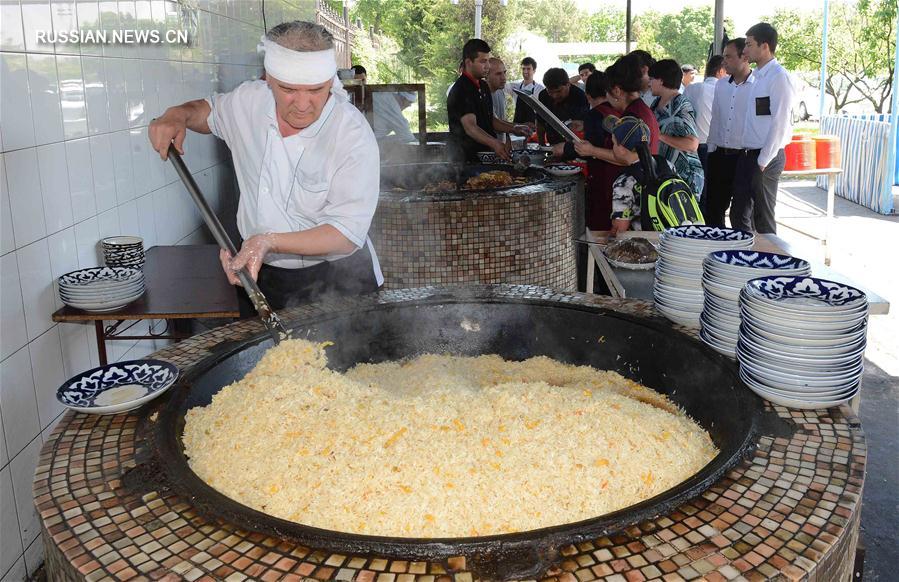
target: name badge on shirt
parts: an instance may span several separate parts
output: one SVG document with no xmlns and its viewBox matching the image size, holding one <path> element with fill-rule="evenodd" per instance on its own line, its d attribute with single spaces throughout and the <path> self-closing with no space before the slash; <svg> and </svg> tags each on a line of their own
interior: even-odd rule
<svg viewBox="0 0 899 582">
<path fill-rule="evenodd" d="M 755 112 L 757 116 L 771 115 L 771 108 L 770 97 L 757 97 L 755 100 L 755 106 L 756 110 Z"/>
</svg>

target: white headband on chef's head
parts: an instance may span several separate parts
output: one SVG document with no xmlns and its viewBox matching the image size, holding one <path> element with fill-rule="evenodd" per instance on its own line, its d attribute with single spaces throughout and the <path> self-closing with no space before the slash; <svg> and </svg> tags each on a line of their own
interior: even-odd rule
<svg viewBox="0 0 899 582">
<path fill-rule="evenodd" d="M 264 60 L 264 67 L 268 75 L 282 82 L 294 85 L 316 85 L 334 78 L 337 72 L 337 67 L 334 48 L 305 52 L 288 49 L 271 40 L 264 35 L 258 48 L 265 53 Z"/>
</svg>

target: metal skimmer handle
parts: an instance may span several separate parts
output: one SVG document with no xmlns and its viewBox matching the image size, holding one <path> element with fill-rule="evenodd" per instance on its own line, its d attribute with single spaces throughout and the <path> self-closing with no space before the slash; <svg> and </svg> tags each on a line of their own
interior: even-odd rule
<svg viewBox="0 0 899 582">
<path fill-rule="evenodd" d="M 174 145 L 169 145 L 168 156 L 175 169 L 200 212 L 206 225 L 221 248 L 226 250 L 233 256 L 237 255 L 237 250 L 218 218 L 211 209 Z M 271 307 L 256 283 L 249 274 L 246 268 L 241 268 L 236 274 L 263 322 L 276 344 L 289 336 L 281 320 Z"/>
</svg>

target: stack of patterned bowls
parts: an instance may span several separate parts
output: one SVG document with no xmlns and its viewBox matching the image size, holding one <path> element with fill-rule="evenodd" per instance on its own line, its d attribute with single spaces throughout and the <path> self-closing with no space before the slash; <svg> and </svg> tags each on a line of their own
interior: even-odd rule
<svg viewBox="0 0 899 582">
<path fill-rule="evenodd" d="M 128 267 L 141 268 L 145 261 L 145 257 L 143 245 L 143 241 L 140 237 L 128 236 L 116 236 L 102 239 L 101 244 L 105 261 L 105 265 L 109 267 Z"/>
<path fill-rule="evenodd" d="M 754 235 L 745 231 L 697 225 L 669 228 L 660 235 L 659 257 L 655 271 L 654 296 L 657 309 L 673 322 L 696 329 L 700 328 L 700 316 L 703 310 L 703 290 L 702 285 L 703 261 L 710 252 L 722 250 L 750 249 L 754 241 Z"/>
<path fill-rule="evenodd" d="M 757 394 L 774 403 L 795 408 L 814 409 L 834 407 L 851 399 L 859 392 L 866 341 L 868 305 L 866 295 L 860 290 L 837 282 L 804 276 L 769 276 L 748 281 L 740 295 L 741 323 L 737 350 L 741 379 Z"/>
<path fill-rule="evenodd" d="M 138 268 L 122 267 L 98 267 L 74 271 L 58 278 L 59 294 L 62 302 L 69 306 L 88 311 L 103 312 L 116 310 L 139 298 L 144 292 L 144 275 Z"/>
<path fill-rule="evenodd" d="M 807 261 L 786 255 L 752 251 L 736 250 L 732 251 L 717 251 L 709 254 L 703 261 L 702 285 L 704 290 L 704 303 L 701 319 L 701 327 L 700 336 L 704 342 L 717 351 L 734 359 L 739 333 L 740 320 L 739 303 L 739 295 L 748 280 L 769 275 L 806 276 L 811 273 L 811 266 Z"/>
</svg>

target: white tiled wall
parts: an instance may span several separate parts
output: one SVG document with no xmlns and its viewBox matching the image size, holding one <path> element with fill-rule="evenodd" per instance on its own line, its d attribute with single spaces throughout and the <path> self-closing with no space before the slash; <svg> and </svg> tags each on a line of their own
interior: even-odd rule
<svg viewBox="0 0 899 582">
<path fill-rule="evenodd" d="M 0 0 L 0 146 L 0 448 L 0 582 L 26 579 L 44 560 L 37 517 L 32 501 L 31 482 L 41 446 L 61 411 L 54 392 L 64 379 L 99 363 L 92 326 L 52 323 L 51 313 L 61 306 L 54 288 L 54 278 L 73 269 L 98 266 L 97 242 L 106 235 L 131 234 L 142 236 L 146 246 L 206 242 L 199 216 L 171 167 L 162 163 L 148 145 L 147 123 L 169 106 L 216 91 L 226 91 L 261 73 L 256 45 L 264 27 L 261 0 Z M 232 218 L 237 198 L 227 150 L 211 136 L 191 135 L 186 143 L 186 161 L 198 183 L 226 223 Z M 112 45 L 38 44 L 36 30 L 189 28 L 195 22 L 192 45 Z M 266 24 L 314 17 L 314 0 L 264 0 Z M 153 342 L 108 342 L 109 359 L 141 357 L 155 350 Z"/>
</svg>

